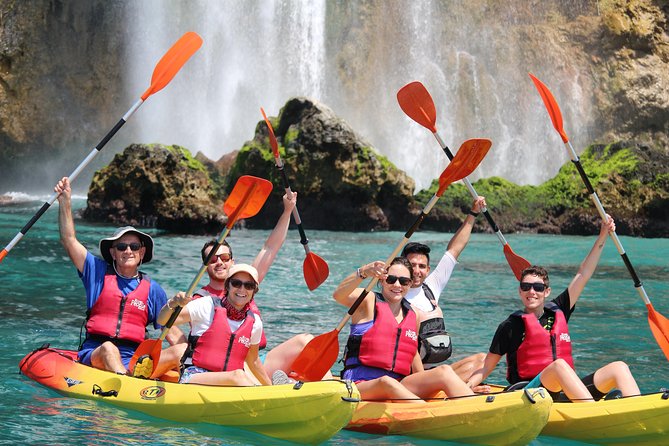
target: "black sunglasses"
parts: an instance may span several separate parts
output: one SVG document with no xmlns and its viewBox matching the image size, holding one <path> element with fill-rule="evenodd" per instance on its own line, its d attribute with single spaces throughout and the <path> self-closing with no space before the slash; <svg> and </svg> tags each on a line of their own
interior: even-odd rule
<svg viewBox="0 0 669 446">
<path fill-rule="evenodd" d="M 137 251 L 142 247 L 141 243 L 134 242 L 130 243 L 126 243 L 120 242 L 115 245 L 116 250 L 121 252 L 125 251 L 129 246 L 132 251 Z"/>
<path fill-rule="evenodd" d="M 256 286 L 255 282 L 247 281 L 243 281 L 239 279 L 234 279 L 234 278 L 229 280 L 229 284 L 233 287 L 236 288 L 240 288 L 243 286 L 246 290 L 250 291 L 254 290 Z"/>
<path fill-rule="evenodd" d="M 522 282 L 520 284 L 520 289 L 523 291 L 528 291 L 533 288 L 535 292 L 543 292 L 547 287 L 544 283 L 538 282 L 534 283 Z"/>
<path fill-rule="evenodd" d="M 400 285 L 405 286 L 409 285 L 412 281 L 411 278 L 403 276 L 388 275 L 385 280 L 386 284 L 392 285 L 396 283 L 399 279 Z"/>
</svg>

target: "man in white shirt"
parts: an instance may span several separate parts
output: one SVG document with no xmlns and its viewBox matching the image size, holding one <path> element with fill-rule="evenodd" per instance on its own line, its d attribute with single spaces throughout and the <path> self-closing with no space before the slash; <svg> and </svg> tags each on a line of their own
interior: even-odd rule
<svg viewBox="0 0 669 446">
<path fill-rule="evenodd" d="M 450 356 L 451 351 L 450 338 L 446 333 L 442 310 L 438 306 L 440 296 L 447 284 L 460 254 L 469 241 L 475 219 L 486 205 L 484 197 L 479 196 L 474 202 L 463 223 L 450 241 L 446 251 L 433 272 L 429 264 L 430 247 L 421 243 L 411 242 L 404 247 L 402 255 L 407 258 L 413 267 L 414 281 L 411 288 L 405 297 L 417 311 L 420 322 L 420 352 L 425 368 L 429 369 L 441 363 Z M 476 353 L 450 365 L 460 377 L 466 381 L 474 371 L 478 370 L 483 364 L 485 353 Z"/>
</svg>

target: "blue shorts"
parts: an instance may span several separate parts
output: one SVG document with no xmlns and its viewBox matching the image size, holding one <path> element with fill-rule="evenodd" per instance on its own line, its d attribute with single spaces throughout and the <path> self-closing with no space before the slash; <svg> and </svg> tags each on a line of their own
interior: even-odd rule
<svg viewBox="0 0 669 446">
<path fill-rule="evenodd" d="M 208 370 L 195 366 L 188 366 L 183 372 L 179 380 L 179 383 L 189 383 L 192 376 L 201 373 L 208 372 Z"/>
<path fill-rule="evenodd" d="M 101 343 L 96 341 L 90 340 L 86 340 L 83 344 L 81 348 L 78 353 L 78 358 L 80 363 L 91 366 L 91 358 L 93 351 L 99 347 Z M 136 350 L 136 348 L 128 346 L 117 346 L 121 355 L 122 362 L 125 367 L 128 368 L 130 360 L 131 360 Z"/>
</svg>

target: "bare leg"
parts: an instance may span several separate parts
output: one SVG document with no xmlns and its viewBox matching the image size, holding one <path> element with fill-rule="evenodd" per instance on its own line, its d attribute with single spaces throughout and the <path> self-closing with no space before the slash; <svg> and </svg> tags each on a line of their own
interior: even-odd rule
<svg viewBox="0 0 669 446">
<path fill-rule="evenodd" d="M 282 343 L 268 352 L 263 363 L 268 375 L 271 376 L 277 370 L 282 370 L 288 374 L 291 370 L 291 366 L 296 357 L 301 353 L 304 348 L 314 337 L 313 335 L 304 333 L 295 336 Z M 329 370 L 322 379 L 332 379 L 333 377 Z"/>
<path fill-rule="evenodd" d="M 474 371 L 481 369 L 483 366 L 484 360 L 486 355 L 483 353 L 478 353 L 460 360 L 450 365 L 456 374 L 464 381 L 468 381 Z"/>
<path fill-rule="evenodd" d="M 221 372 L 205 372 L 192 375 L 189 383 L 194 384 L 214 385 L 225 386 L 254 386 L 254 384 L 248 375 L 242 369 L 238 370 Z"/>
<path fill-rule="evenodd" d="M 624 396 L 640 395 L 640 391 L 638 386 L 629 369 L 628 365 L 624 362 L 620 361 L 616 361 L 608 364 L 596 371 L 593 378 L 593 382 L 596 388 L 604 394 L 615 388 L 619 389 Z"/>
<path fill-rule="evenodd" d="M 91 365 L 96 368 L 124 374 L 128 371 L 123 364 L 119 350 L 112 342 L 107 341 L 103 343 L 94 350 L 91 356 Z"/>
<path fill-rule="evenodd" d="M 181 359 L 187 347 L 188 343 L 180 343 L 171 346 L 161 351 L 160 359 L 151 377 L 159 377 L 171 370 L 179 367 Z"/>
<path fill-rule="evenodd" d="M 358 389 L 363 400 L 390 400 L 398 402 L 410 402 L 421 403 L 425 402 L 396 380 L 388 376 L 384 376 L 368 381 L 362 381 L 355 384 Z"/>
<path fill-rule="evenodd" d="M 432 369 L 412 374 L 404 378 L 401 382 L 408 390 L 423 398 L 429 398 L 440 391 L 444 391 L 448 397 L 454 397 L 470 395 L 474 394 L 467 384 L 461 380 L 451 367 L 447 365 L 441 365 Z"/>
<path fill-rule="evenodd" d="M 545 368 L 541 373 L 541 385 L 552 392 L 558 392 L 562 390 L 572 402 L 591 402 L 595 400 L 575 372 L 563 359 L 557 359 Z"/>
</svg>

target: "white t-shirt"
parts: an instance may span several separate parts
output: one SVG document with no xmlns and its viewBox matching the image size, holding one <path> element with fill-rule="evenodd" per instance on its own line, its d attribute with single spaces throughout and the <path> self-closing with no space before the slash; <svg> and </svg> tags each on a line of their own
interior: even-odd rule
<svg viewBox="0 0 669 446">
<path fill-rule="evenodd" d="M 191 334 L 195 336 L 201 336 L 210 326 L 213 320 L 214 312 L 214 304 L 211 297 L 203 297 L 190 301 L 186 306 L 189 312 L 191 320 Z M 254 314 L 255 317 L 251 335 L 251 345 L 257 345 L 260 343 L 263 326 L 260 316 L 258 314 Z M 230 330 L 234 332 L 240 327 L 243 321 L 235 321 L 228 319 Z M 220 299 L 214 298 L 217 306 Z"/>
<path fill-rule="evenodd" d="M 430 289 L 434 295 L 435 301 L 439 302 L 440 295 L 448 282 L 455 266 L 458 262 L 447 250 L 436 267 L 428 276 L 424 282 Z M 405 297 L 413 306 L 423 311 L 428 312 L 433 310 L 432 305 L 426 296 L 422 286 L 411 288 Z"/>
</svg>

